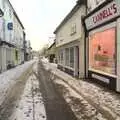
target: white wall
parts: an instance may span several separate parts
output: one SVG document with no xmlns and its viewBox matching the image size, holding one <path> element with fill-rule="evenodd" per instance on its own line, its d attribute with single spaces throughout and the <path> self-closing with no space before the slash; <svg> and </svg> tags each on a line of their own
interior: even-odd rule
<svg viewBox="0 0 120 120">
<path fill-rule="evenodd" d="M 107 0 L 87 0 L 88 8 L 88 13 L 95 9 L 97 7 L 101 4 Z"/>
<path fill-rule="evenodd" d="M 117 91 L 120 92 L 120 17 L 117 21 L 117 77 L 118 75 L 117 80 Z"/>
<path fill-rule="evenodd" d="M 4 18 L 2 17 L 0 17 L 0 36 L 1 40 L 4 40 L 4 35 L 5 37 L 4 32 Z M 4 12 L 3 6 L 4 0 L 0 0 L 0 9 Z"/>
<path fill-rule="evenodd" d="M 6 41 L 12 44 L 13 38 L 13 31 L 12 30 L 8 30 L 7 26 L 9 22 L 12 22 L 13 24 L 13 10 L 9 3 L 8 4 L 8 0 L 4 0 L 4 18 L 3 16 L 4 20 L 5 24 L 4 23 L 5 27 L 4 25 L 5 29 L 5 41 Z"/>
<path fill-rule="evenodd" d="M 20 48 L 23 48 L 23 39 L 24 41 L 23 34 L 23 30 L 20 24 L 15 15 L 13 16 L 14 26 L 14 41 L 16 46 Z"/>
<path fill-rule="evenodd" d="M 15 11 L 13 10 L 11 5 L 9 4 L 8 0 L 0 0 L 0 7 L 3 9 L 4 15 L 1 19 L 0 17 L 0 28 L 1 26 L 1 21 L 2 23 L 2 24 L 4 28 L 4 29 L 2 27 L 2 32 L 3 32 L 6 34 L 4 36 L 3 33 L 2 33 L 3 34 L 1 35 L 6 37 L 2 40 L 4 40 L 12 44 L 17 45 L 17 47 L 23 48 L 23 30 L 19 22 L 13 12 Z M 7 26 L 9 22 L 12 22 L 13 24 L 13 30 L 8 30 Z M 1 28 L 0 30 L 0 34 L 1 34 Z M 3 30 L 5 29 L 5 31 Z"/>
<path fill-rule="evenodd" d="M 83 32 L 81 22 L 81 16 L 84 16 L 85 14 L 85 7 L 83 6 L 81 6 L 77 12 L 71 17 L 73 18 L 71 18 L 57 31 L 56 36 L 56 45 L 57 47 L 73 41 L 76 40 L 77 40 L 82 38 Z M 71 28 L 73 24 L 76 24 L 76 33 L 73 35 L 71 35 Z"/>
<path fill-rule="evenodd" d="M 26 43 L 26 49 L 27 47 L 26 51 L 29 55 L 31 51 L 31 45 L 30 40 L 27 40 Z"/>
<path fill-rule="evenodd" d="M 0 61 L 1 65 L 2 66 L 0 66 L 2 70 L 2 72 L 5 71 L 7 66 L 6 61 L 6 46 L 4 45 L 0 47 L 0 59 L 1 63 Z"/>
<path fill-rule="evenodd" d="M 84 48 L 84 42 L 85 38 L 84 33 L 84 26 L 82 24 L 81 18 L 83 15 L 84 17 L 86 13 L 86 9 L 85 6 L 81 6 L 67 22 L 57 31 L 56 36 L 56 45 L 59 49 L 63 49 L 63 51 L 66 47 L 70 47 L 74 46 L 72 47 L 78 46 L 79 48 L 79 77 L 81 78 L 85 76 L 85 67 L 84 69 L 85 62 L 84 55 L 85 57 Z M 76 33 L 72 35 L 71 34 L 71 28 L 73 24 L 76 24 Z M 75 66 L 74 70 L 75 68 L 77 72 L 77 70 L 76 65 L 77 65 L 78 68 L 77 62 Z M 65 68 L 65 65 L 64 66 Z"/>
</svg>

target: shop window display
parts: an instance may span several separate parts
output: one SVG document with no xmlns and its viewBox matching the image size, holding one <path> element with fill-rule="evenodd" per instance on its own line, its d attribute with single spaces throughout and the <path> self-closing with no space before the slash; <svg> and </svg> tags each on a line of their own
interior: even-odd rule
<svg viewBox="0 0 120 120">
<path fill-rule="evenodd" d="M 59 57 L 58 55 L 59 59 L 59 63 L 62 64 L 63 64 L 63 50 L 60 50 L 59 53 Z"/>
<path fill-rule="evenodd" d="M 65 65 L 69 67 L 74 68 L 74 47 L 70 47 L 72 48 L 66 48 L 65 51 L 66 58 L 65 61 Z"/>
<path fill-rule="evenodd" d="M 115 75 L 115 28 L 113 28 L 100 32 L 98 32 L 94 34 L 90 35 L 89 40 L 89 68 L 92 69 L 90 68 L 97 70 L 107 73 Z"/>
<path fill-rule="evenodd" d="M 74 68 L 74 48 L 70 48 L 70 67 Z"/>
<path fill-rule="evenodd" d="M 66 54 L 66 58 L 65 63 L 66 66 L 69 66 L 69 60 L 70 62 L 69 56 L 70 52 L 69 54 L 69 48 L 66 48 L 65 50 Z"/>
</svg>

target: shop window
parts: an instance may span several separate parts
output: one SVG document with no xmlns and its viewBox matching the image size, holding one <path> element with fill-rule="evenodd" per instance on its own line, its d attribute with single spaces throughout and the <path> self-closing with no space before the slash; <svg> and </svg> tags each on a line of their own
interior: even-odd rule
<svg viewBox="0 0 120 120">
<path fill-rule="evenodd" d="M 70 48 L 70 67 L 74 68 L 74 48 Z"/>
<path fill-rule="evenodd" d="M 63 64 L 63 51 L 61 51 L 61 64 Z"/>
<path fill-rule="evenodd" d="M 89 68 L 90 68 L 101 71 L 107 73 L 111 74 L 115 74 L 115 63 L 116 59 L 115 61 L 116 56 L 115 49 L 115 28 L 113 28 L 100 32 L 90 35 L 89 40 Z"/>
<path fill-rule="evenodd" d="M 68 66 L 69 66 L 69 62 L 70 60 L 69 57 L 70 59 L 69 55 L 70 57 L 69 52 L 69 48 L 66 48 L 65 51 L 66 58 L 65 61 L 65 65 Z"/>
<path fill-rule="evenodd" d="M 58 63 L 60 63 L 60 54 L 58 54 Z"/>
<path fill-rule="evenodd" d="M 16 49 L 15 56 L 15 57 L 18 62 L 18 51 Z"/>
<path fill-rule="evenodd" d="M 72 47 L 70 48 L 66 48 L 65 51 L 65 56 L 66 54 L 65 58 L 66 56 L 65 61 L 65 65 L 69 67 L 74 68 L 74 48 Z"/>
<path fill-rule="evenodd" d="M 60 50 L 59 53 L 59 63 L 62 64 L 63 64 L 63 50 Z"/>
</svg>

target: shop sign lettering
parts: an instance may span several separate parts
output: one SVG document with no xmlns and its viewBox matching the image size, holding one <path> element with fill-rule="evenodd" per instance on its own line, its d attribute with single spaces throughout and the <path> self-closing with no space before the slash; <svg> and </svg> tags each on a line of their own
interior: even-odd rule
<svg viewBox="0 0 120 120">
<path fill-rule="evenodd" d="M 87 29 L 88 30 L 89 30 L 99 25 L 112 19 L 113 18 L 114 18 L 120 15 L 120 8 L 119 10 L 117 4 L 114 0 L 113 2 L 103 8 L 97 12 L 93 15 L 87 18 L 85 21 Z"/>
<path fill-rule="evenodd" d="M 99 13 L 97 15 L 93 16 L 93 21 L 96 25 L 96 23 L 105 19 L 108 17 L 113 15 L 117 13 L 117 5 L 116 4 L 112 4 L 111 6 L 105 9 Z"/>
</svg>

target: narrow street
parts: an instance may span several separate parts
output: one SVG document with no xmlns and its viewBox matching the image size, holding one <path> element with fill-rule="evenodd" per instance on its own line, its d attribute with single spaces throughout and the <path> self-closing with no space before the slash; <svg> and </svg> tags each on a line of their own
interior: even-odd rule
<svg viewBox="0 0 120 120">
<path fill-rule="evenodd" d="M 44 101 L 46 109 L 47 119 L 50 120 L 77 120 L 77 119 L 71 109 L 65 101 L 65 99 L 63 97 L 58 91 L 56 87 L 52 82 L 50 76 L 50 71 L 46 71 L 44 68 L 44 67 L 40 61 L 39 66 L 39 75 L 38 73 L 39 77 L 38 75 L 40 81 L 40 85 L 41 91 L 43 94 Z"/>
<path fill-rule="evenodd" d="M 57 64 L 51 63 L 48 62 L 47 59 L 43 59 L 42 62 L 45 69 L 46 70 L 51 72 L 51 79 L 54 84 L 59 92 L 64 98 L 67 103 L 70 107 L 74 113 L 78 120 L 119 120 L 120 118 L 120 95 L 102 86 L 85 80 L 79 79 L 77 79 L 58 69 L 57 68 Z"/>
<path fill-rule="evenodd" d="M 20 72 L 20 67 L 23 72 L 18 74 L 20 74 L 20 75 L 17 79 L 11 80 L 8 81 L 14 81 L 12 82 L 15 84 L 8 85 L 9 87 L 7 91 L 10 91 L 7 93 L 8 92 L 4 92 L 7 94 L 3 97 L 4 101 L 1 103 L 0 110 L 0 120 L 40 120 L 46 120 L 46 116 L 45 109 L 42 96 L 40 92 L 39 86 L 39 82 L 37 78 L 35 76 L 33 71 L 37 68 L 34 67 L 38 64 L 34 61 L 32 63 L 28 63 L 22 65 L 17 68 L 12 69 L 14 70 L 7 71 L 8 73 L 8 78 L 10 79 L 10 74 L 14 72 L 13 71 L 17 73 Z M 0 76 L 2 82 L 2 78 L 6 77 L 3 75 L 6 73 L 2 73 L 4 74 Z M 13 74 L 15 75 L 14 78 L 16 78 L 17 74 Z M 27 64 L 28 67 L 26 67 L 26 64 Z M 8 83 L 5 84 L 9 84 L 9 82 Z"/>
<path fill-rule="evenodd" d="M 52 64 L 44 60 L 39 60 L 41 61 L 35 60 L 37 61 L 31 61 L 17 67 L 1 74 L 0 77 L 1 88 L 0 86 L 1 93 L 0 98 L 1 99 L 0 103 L 0 120 L 119 120 L 120 118 L 119 111 L 120 111 L 119 107 L 120 103 L 119 96 L 120 95 L 114 94 L 114 97 L 111 92 L 103 90 L 103 88 L 90 83 L 79 80 L 79 81 L 74 79 L 72 82 L 73 78 L 68 75 L 57 69 L 56 64 Z M 101 97 L 97 99 L 103 103 L 98 103 L 94 100 L 96 99 L 90 99 L 96 96 L 97 97 L 95 92 L 91 95 L 90 91 L 83 90 L 89 88 L 92 92 L 93 90 L 90 86 L 91 86 L 96 89 L 95 90 L 97 92 L 97 89 L 99 89 L 99 93 L 104 95 L 107 94 L 109 96 Z M 67 82 L 67 77 L 69 78 L 69 82 Z M 108 101 L 111 102 L 111 104 L 108 104 Z M 66 79 L 61 79 L 62 77 Z M 86 97 L 86 94 L 90 94 L 88 95 Z M 104 103 L 105 102 L 107 98 L 107 102 Z M 113 106 L 111 109 L 111 105 Z M 102 89 L 102 93 L 101 92 Z"/>
<path fill-rule="evenodd" d="M 71 109 L 65 101 L 64 99 L 57 90 L 57 89 L 52 82 L 51 80 L 50 82 L 50 72 L 45 70 L 43 67 L 42 63 L 39 64 L 39 68 L 37 65 L 37 61 L 35 64 L 35 61 L 33 65 L 33 63 L 28 65 L 29 67 L 21 73 L 20 77 L 18 79 L 14 80 L 14 84 L 8 87 L 10 87 L 11 88 L 4 98 L 4 100 L 1 104 L 0 109 L 0 120 L 77 120 L 77 119 Z M 16 70 L 14 71 L 18 72 L 17 69 L 15 68 Z M 21 65 L 24 66 L 26 65 Z"/>
<path fill-rule="evenodd" d="M 47 0 L 0 0 L 0 120 L 120 120 L 120 0 Z"/>
</svg>

